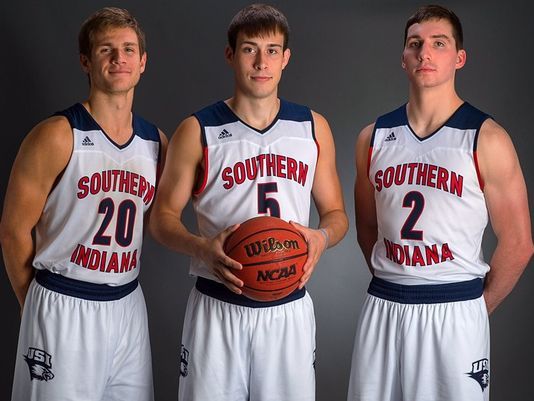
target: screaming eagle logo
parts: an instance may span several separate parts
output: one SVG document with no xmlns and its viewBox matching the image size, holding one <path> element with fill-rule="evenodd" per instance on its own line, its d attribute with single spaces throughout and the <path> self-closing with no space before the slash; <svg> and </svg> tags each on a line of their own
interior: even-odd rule
<svg viewBox="0 0 534 401">
<path fill-rule="evenodd" d="M 51 370 L 52 366 L 51 361 L 51 355 L 46 352 L 46 351 L 31 347 L 28 350 L 28 354 L 23 356 L 28 365 L 30 372 L 31 380 L 35 379 L 42 381 L 48 381 L 53 379 L 54 375 Z"/>
<path fill-rule="evenodd" d="M 472 371 L 465 374 L 469 375 L 473 379 L 477 381 L 481 387 L 482 391 L 489 386 L 489 379 L 488 358 L 483 359 L 479 360 L 472 363 Z"/>
</svg>

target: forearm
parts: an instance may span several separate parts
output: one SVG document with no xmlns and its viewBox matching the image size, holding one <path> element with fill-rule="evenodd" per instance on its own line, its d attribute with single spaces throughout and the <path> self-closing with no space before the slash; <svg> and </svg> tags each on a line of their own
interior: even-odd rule
<svg viewBox="0 0 534 401">
<path fill-rule="evenodd" d="M 320 217 L 319 228 L 326 230 L 327 234 L 328 242 L 328 247 L 334 246 L 336 244 L 344 237 L 348 229 L 348 220 L 346 214 L 343 210 L 333 210 Z"/>
<path fill-rule="evenodd" d="M 512 290 L 523 272 L 533 254 L 533 243 L 517 244 L 498 245 L 494 253 L 490 262 L 491 268 L 486 277 L 485 282 L 484 295 L 487 307 L 489 313 L 492 313 L 498 306 L 508 295 Z"/>
<path fill-rule="evenodd" d="M 180 220 L 174 216 L 168 215 L 161 215 L 157 217 L 157 224 L 153 222 L 155 216 L 151 216 L 150 227 L 150 231 L 153 237 L 159 242 L 172 250 L 189 256 L 198 257 L 203 251 L 206 245 L 206 238 L 194 234 L 189 231 Z"/>
<path fill-rule="evenodd" d="M 7 274 L 14 292 L 22 309 L 29 286 L 34 276 L 34 269 L 32 266 L 32 262 L 34 255 L 34 248 L 33 241 L 30 235 L 22 238 L 18 238 L 14 235 L 2 235 L 2 252 Z"/>
</svg>

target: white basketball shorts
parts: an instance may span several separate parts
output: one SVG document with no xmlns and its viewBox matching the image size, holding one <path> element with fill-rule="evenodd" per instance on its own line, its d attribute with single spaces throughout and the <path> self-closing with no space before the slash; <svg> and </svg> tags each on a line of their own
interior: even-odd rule
<svg viewBox="0 0 534 401">
<path fill-rule="evenodd" d="M 137 281 L 118 287 L 102 286 L 65 278 L 49 272 L 39 272 L 31 284 L 25 302 L 19 337 L 12 397 L 12 401 L 101 401 L 153 401 L 152 371 L 146 307 L 142 291 Z M 78 296 L 66 295 L 65 292 Z"/>
<path fill-rule="evenodd" d="M 354 347 L 348 397 L 348 401 L 489 401 L 489 353 L 490 343 L 488 314 L 482 294 L 482 280 L 478 279 L 470 282 L 424 286 L 404 286 L 373 278 L 358 324 Z"/>
<path fill-rule="evenodd" d="M 193 288 L 188 301 L 182 338 L 181 365 L 179 388 L 179 401 L 313 401 L 315 397 L 315 322 L 313 304 L 308 292 L 299 298 L 280 305 L 264 307 L 255 307 L 240 305 L 224 301 L 200 292 L 198 286 Z"/>
</svg>

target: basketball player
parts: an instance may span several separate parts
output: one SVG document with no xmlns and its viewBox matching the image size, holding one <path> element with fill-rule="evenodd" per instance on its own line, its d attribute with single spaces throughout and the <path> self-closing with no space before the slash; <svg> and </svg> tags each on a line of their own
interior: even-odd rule
<svg viewBox="0 0 534 401">
<path fill-rule="evenodd" d="M 151 359 L 145 302 L 137 278 L 139 274 L 144 217 L 154 197 L 158 167 L 161 163 L 166 142 L 165 136 L 153 125 L 131 112 L 134 90 L 146 66 L 145 37 L 135 18 L 126 9 L 104 8 L 92 15 L 82 26 L 79 36 L 80 63 L 90 82 L 89 97 L 37 125 L 24 140 L 14 164 L 7 191 L 1 225 L 2 248 L 8 275 L 23 312 L 17 354 L 12 400 L 153 400 Z M 36 241 L 31 241 L 34 228 Z"/>
<path fill-rule="evenodd" d="M 460 22 L 454 13 L 440 6 L 423 6 L 406 23 L 402 66 L 409 80 L 409 103 L 377 119 L 375 123 L 363 129 L 356 144 L 357 177 L 355 185 L 356 220 L 359 243 L 373 275 L 357 329 L 348 400 L 369 401 L 430 401 L 487 400 L 489 396 L 490 363 L 488 314 L 494 311 L 515 285 L 533 252 L 526 187 L 516 153 L 507 132 L 490 117 L 460 98 L 455 89 L 455 73 L 465 65 L 466 59 Z M 483 233 L 488 221 L 488 211 L 498 243 L 489 264 L 483 261 L 481 247 Z"/>
<path fill-rule="evenodd" d="M 308 108 L 278 98 L 277 91 L 282 72 L 289 62 L 288 24 L 284 15 L 272 6 L 257 4 L 242 9 L 233 19 L 229 27 L 226 59 L 234 73 L 235 87 L 233 96 L 203 109 L 181 122 L 169 144 L 169 160 L 163 173 L 151 224 L 155 237 L 172 249 L 192 256 L 191 273 L 198 278 L 188 302 L 183 332 L 179 397 L 181 401 L 214 400 L 313 400 L 315 391 L 314 365 L 315 325 L 312 302 L 304 287 L 324 250 L 340 241 L 347 229 L 347 219 L 336 169 L 333 138 L 326 120 Z M 232 272 L 242 266 L 223 253 L 223 243 L 242 221 L 261 215 L 275 216 L 292 222 L 308 242 L 309 254 L 299 288 L 287 297 L 275 302 L 252 301 L 241 294 L 242 282 Z M 192 234 L 181 222 L 182 213 L 191 195 L 201 235 Z M 311 194 L 314 199 L 320 219 L 319 229 L 308 228 Z"/>
</svg>

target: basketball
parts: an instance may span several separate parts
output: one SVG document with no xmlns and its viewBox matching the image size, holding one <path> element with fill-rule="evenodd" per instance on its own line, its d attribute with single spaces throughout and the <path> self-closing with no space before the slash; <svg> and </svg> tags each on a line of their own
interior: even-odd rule
<svg viewBox="0 0 534 401">
<path fill-rule="evenodd" d="M 258 301 L 275 301 L 288 295 L 296 289 L 303 274 L 303 267 L 307 259 L 307 243 L 299 232 L 287 222 L 279 218 L 267 216 L 263 216 L 250 219 L 246 221 L 226 239 L 224 246 L 225 254 L 243 265 L 243 270 L 232 270 L 233 274 L 244 282 L 242 289 L 244 295 Z"/>
</svg>

